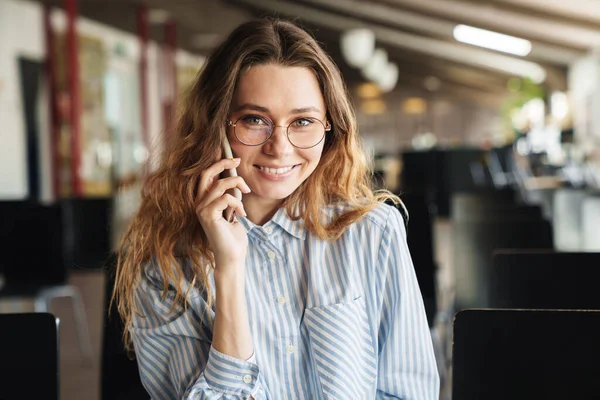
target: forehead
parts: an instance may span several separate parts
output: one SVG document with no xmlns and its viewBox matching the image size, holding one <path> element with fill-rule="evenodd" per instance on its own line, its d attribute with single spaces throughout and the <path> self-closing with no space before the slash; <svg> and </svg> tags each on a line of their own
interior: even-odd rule
<svg viewBox="0 0 600 400">
<path fill-rule="evenodd" d="M 325 111 L 324 101 L 318 81 L 314 72 L 308 68 L 300 67 L 289 67 L 272 64 L 254 66 L 242 72 L 238 80 L 233 99 L 233 108 L 245 104 L 251 104 L 267 108 L 272 113 L 285 113 L 292 109 L 312 107 Z"/>
</svg>

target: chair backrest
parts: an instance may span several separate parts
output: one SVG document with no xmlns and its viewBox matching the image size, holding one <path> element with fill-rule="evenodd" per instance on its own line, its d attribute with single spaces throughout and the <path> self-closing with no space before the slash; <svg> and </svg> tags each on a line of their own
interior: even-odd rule
<svg viewBox="0 0 600 400">
<path fill-rule="evenodd" d="M 5 275 L 7 287 L 17 285 L 39 286 L 62 283 L 67 280 L 67 267 L 70 263 L 65 253 L 63 229 L 63 214 L 60 205 L 43 205 L 29 202 L 3 201 L 0 205 L 0 259 L 0 270 Z"/>
<path fill-rule="evenodd" d="M 0 314 L 0 399 L 25 399 L 23 398 L 59 400 L 59 363 L 58 320 L 50 313 L 28 313 L 26 314 Z"/>
<path fill-rule="evenodd" d="M 488 306 L 494 308 L 556 309 L 591 309 L 600 310 L 600 297 L 597 293 L 600 280 L 600 253 L 565 253 L 549 251 L 545 252 L 513 251 L 504 251 L 493 255 L 493 268 L 490 281 L 490 300 Z"/>
<path fill-rule="evenodd" d="M 408 212 L 407 239 L 412 258 L 425 259 L 432 262 L 435 258 L 434 253 L 433 221 L 436 213 L 431 193 L 409 191 L 398 194 L 402 201 Z"/>
<path fill-rule="evenodd" d="M 65 225 L 65 247 L 75 268 L 90 269 L 99 269 L 103 267 L 110 256 L 111 248 L 111 229 L 112 198 L 69 198 L 61 201 Z"/>
<path fill-rule="evenodd" d="M 115 303 L 112 304 L 112 309 L 110 309 L 110 302 L 115 281 L 115 270 L 117 257 L 114 253 L 106 263 L 105 297 L 104 310 L 102 353 L 101 364 L 101 400 L 147 400 L 149 396 L 141 382 L 137 361 L 129 358 L 124 348 L 123 337 L 124 326 L 120 317 Z"/>
<path fill-rule="evenodd" d="M 438 174 L 439 152 L 433 151 L 414 151 L 408 150 L 402 153 L 402 159 L 403 167 L 401 173 L 401 181 L 402 189 L 406 191 L 415 191 L 422 192 L 430 190 L 437 187 L 439 179 Z"/>
<path fill-rule="evenodd" d="M 452 223 L 453 252 L 453 267 L 455 272 L 456 290 L 456 308 L 488 308 L 490 280 L 492 268 L 492 257 L 495 251 L 499 249 L 553 249 L 552 238 L 552 226 L 548 221 L 541 219 L 494 218 L 487 220 L 461 221 Z"/>
<path fill-rule="evenodd" d="M 426 310 L 429 323 L 432 324 L 437 310 L 436 271 L 436 266 L 434 253 L 433 220 L 435 213 L 435 207 L 431 194 L 420 192 L 410 191 L 405 193 L 401 193 L 400 196 L 408 212 L 407 242 Z"/>
<path fill-rule="evenodd" d="M 403 191 L 414 190 L 418 191 L 433 190 L 437 207 L 438 215 L 446 217 L 450 216 L 450 197 L 455 193 L 465 191 L 480 191 L 482 185 L 473 179 L 472 172 L 472 165 L 486 161 L 486 152 L 480 149 L 468 148 L 454 148 L 448 150 L 437 149 L 426 151 L 407 151 L 402 154 L 403 167 L 401 180 Z M 489 176 L 484 175 L 485 185 L 488 189 L 492 189 L 492 183 Z M 507 189 L 503 189 L 498 192 L 511 192 L 514 196 L 514 191 Z"/>
<path fill-rule="evenodd" d="M 533 399 L 556 400 L 572 399 L 585 400 L 598 399 L 600 391 L 600 341 L 597 333 L 600 329 L 600 312 L 595 311 L 517 310 L 465 310 L 458 313 L 454 321 L 453 360 L 453 400 L 529 400 Z"/>
</svg>

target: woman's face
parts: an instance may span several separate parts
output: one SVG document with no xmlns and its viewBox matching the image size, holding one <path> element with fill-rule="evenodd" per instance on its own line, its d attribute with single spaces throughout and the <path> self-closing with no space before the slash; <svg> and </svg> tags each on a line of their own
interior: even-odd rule
<svg viewBox="0 0 600 400">
<path fill-rule="evenodd" d="M 272 135 L 268 141 L 259 146 L 246 146 L 235 138 L 233 126 L 228 128 L 228 135 L 234 156 L 242 159 L 237 170 L 252 190 L 250 194 L 244 196 L 244 204 L 257 201 L 265 206 L 278 204 L 297 189 L 310 175 L 318 165 L 323 149 L 325 139 L 315 146 L 307 149 L 302 149 L 292 146 L 286 134 L 286 127 L 293 122 L 295 126 L 303 126 L 309 123 L 309 119 L 317 119 L 326 124 L 326 112 L 324 100 L 315 74 L 310 69 L 299 67 L 287 67 L 271 64 L 252 67 L 241 74 L 234 95 L 229 119 L 234 122 L 242 118 L 246 125 L 264 125 L 265 121 L 272 121 L 276 126 Z"/>
</svg>

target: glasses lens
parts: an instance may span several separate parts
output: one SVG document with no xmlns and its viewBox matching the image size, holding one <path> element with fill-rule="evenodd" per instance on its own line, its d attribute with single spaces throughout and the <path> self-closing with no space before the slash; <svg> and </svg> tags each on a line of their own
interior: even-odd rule
<svg viewBox="0 0 600 400">
<path fill-rule="evenodd" d="M 325 127 L 322 122 L 317 119 L 309 118 L 300 118 L 293 121 L 288 127 L 288 136 L 291 143 L 295 146 L 301 148 L 309 148 L 314 146 L 321 142 L 325 134 Z"/>
<path fill-rule="evenodd" d="M 257 116 L 245 116 L 238 120 L 235 125 L 235 134 L 238 140 L 247 145 L 258 145 L 267 141 L 271 134 L 273 128 L 270 122 Z"/>
</svg>

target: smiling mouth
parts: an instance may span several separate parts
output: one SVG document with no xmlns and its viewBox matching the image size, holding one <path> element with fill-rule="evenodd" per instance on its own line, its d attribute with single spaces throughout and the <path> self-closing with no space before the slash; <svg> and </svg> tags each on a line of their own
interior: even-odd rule
<svg viewBox="0 0 600 400">
<path fill-rule="evenodd" d="M 256 165 L 255 166 L 255 167 L 264 172 L 277 175 L 285 174 L 286 173 L 297 167 L 299 164 L 298 165 L 288 166 L 290 167 L 278 168 L 270 168 L 262 166 Z"/>
</svg>

